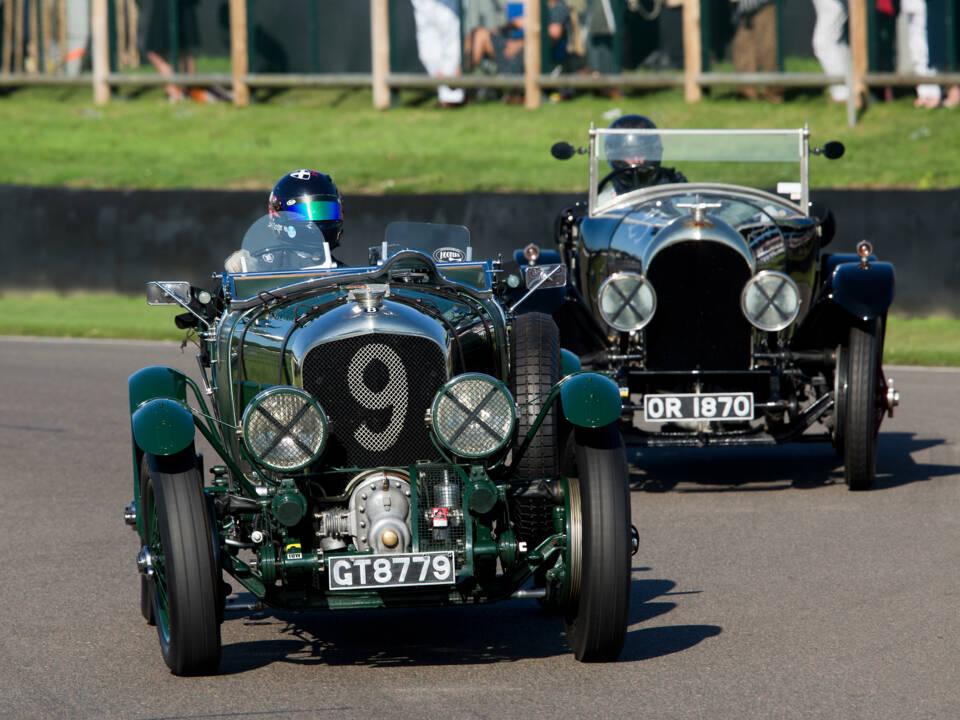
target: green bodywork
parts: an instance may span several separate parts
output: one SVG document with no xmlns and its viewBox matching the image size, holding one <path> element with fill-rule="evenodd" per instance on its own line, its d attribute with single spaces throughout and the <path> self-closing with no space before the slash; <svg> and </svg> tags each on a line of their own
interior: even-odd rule
<svg viewBox="0 0 960 720">
<path fill-rule="evenodd" d="M 513 483 L 509 449 L 523 448 L 538 433 L 550 408 L 556 403 L 570 423 L 592 428 L 617 421 L 622 407 L 617 386 L 603 375 L 581 372 L 578 359 L 566 350 L 561 353 L 562 378 L 542 400 L 543 405 L 530 430 L 484 458 L 471 460 L 451 456 L 431 434 L 435 455 L 413 464 L 382 468 L 337 467 L 321 459 L 299 471 L 282 473 L 260 466 L 238 433 L 246 404 L 262 390 L 283 385 L 303 388 L 303 350 L 329 340 L 320 332 L 337 332 L 323 325 L 324 319 L 354 307 L 352 292 L 358 281 L 381 282 L 391 279 L 386 268 L 328 278 L 310 276 L 285 293 L 278 290 L 226 305 L 209 317 L 212 329 L 201 334 L 201 364 L 209 369 L 204 392 L 182 372 L 165 367 L 145 367 L 129 380 L 137 525 L 145 545 L 158 540 L 145 537 L 139 492 L 139 466 L 144 453 L 162 458 L 191 448 L 198 429 L 226 465 L 215 469 L 213 484 L 205 488 L 216 529 L 222 568 L 267 605 L 282 608 L 360 608 L 412 605 L 490 602 L 509 597 L 536 573 L 549 571 L 551 584 L 561 596 L 569 587 L 567 480 L 563 478 L 523 478 L 519 481 L 547 480 L 557 489 L 552 513 L 554 532 L 530 548 L 513 534 L 509 496 Z M 366 473 L 377 469 L 398 474 L 409 482 L 411 551 L 454 550 L 457 583 L 452 585 L 405 587 L 376 590 L 327 590 L 327 563 L 330 557 L 369 554 L 350 541 L 342 547 L 324 548 L 315 535 L 315 517 L 344 508 Z M 447 337 L 447 373 L 480 372 L 506 383 L 510 376 L 507 319 L 481 273 L 468 268 L 457 278 L 466 284 L 393 283 L 383 306 L 395 316 L 404 308 L 413 308 L 422 315 L 421 323 L 437 337 Z M 447 473 L 456 479 L 458 522 L 462 522 L 462 539 L 426 542 L 437 526 L 422 528 L 438 487 L 427 485 L 430 495 L 421 495 L 421 484 L 429 473 Z M 260 292 L 262 279 L 249 279 L 241 290 L 244 295 Z M 236 537 L 252 537 L 251 532 L 263 540 L 237 544 Z M 417 267 L 416 257 L 403 268 Z"/>
</svg>

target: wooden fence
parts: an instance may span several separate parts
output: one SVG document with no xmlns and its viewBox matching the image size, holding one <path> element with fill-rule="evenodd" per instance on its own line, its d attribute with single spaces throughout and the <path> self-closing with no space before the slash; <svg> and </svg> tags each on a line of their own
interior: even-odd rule
<svg viewBox="0 0 960 720">
<path fill-rule="evenodd" d="M 111 47 L 121 66 L 138 64 L 135 37 L 137 3 L 132 0 L 116 0 L 111 39 L 108 0 L 91 0 L 91 73 L 68 75 L 62 72 L 62 62 L 44 68 L 44 51 L 55 39 L 59 48 L 65 48 L 66 0 L 34 0 L 29 3 L 29 42 L 24 53 L 23 22 L 13 22 L 14 17 L 23 17 L 25 0 L 1 0 L 3 11 L 2 55 L 0 59 L 0 86 L 91 84 L 95 104 L 109 103 L 112 88 L 127 85 L 232 85 L 234 105 L 243 106 L 249 103 L 251 87 L 371 87 L 374 107 L 389 109 L 393 91 L 404 88 L 431 88 L 451 81 L 426 75 L 390 72 L 389 0 L 370 0 L 371 72 L 330 74 L 270 74 L 249 72 L 247 0 L 229 0 L 231 73 L 177 74 L 172 75 L 110 72 Z M 467 88 L 492 87 L 522 91 L 525 107 L 532 109 L 540 106 L 543 90 L 573 88 L 584 89 L 682 87 L 688 103 L 700 101 L 704 88 L 721 85 L 775 85 L 783 87 L 821 87 L 842 83 L 849 85 L 848 120 L 853 126 L 857 111 L 866 106 L 868 88 L 883 86 L 915 86 L 923 83 L 960 84 L 960 72 L 927 76 L 868 72 L 868 4 L 872 0 L 849 0 L 848 32 L 852 57 L 851 70 L 846 78 L 818 73 L 719 73 L 703 71 L 701 0 L 670 0 L 671 4 L 682 6 L 683 72 L 573 75 L 544 74 L 541 65 L 541 0 L 524 0 L 525 23 L 523 75 L 458 76 L 456 86 Z"/>
</svg>

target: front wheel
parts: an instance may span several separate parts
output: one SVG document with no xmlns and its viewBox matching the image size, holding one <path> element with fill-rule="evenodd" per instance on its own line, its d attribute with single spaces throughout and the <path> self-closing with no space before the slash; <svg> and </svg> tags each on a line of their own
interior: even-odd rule
<svg viewBox="0 0 960 720">
<path fill-rule="evenodd" d="M 144 503 L 147 513 L 148 546 L 152 561 L 153 614 L 164 660 L 175 675 L 195 675 L 213 673 L 219 665 L 221 646 L 218 608 L 219 590 L 207 507 L 196 467 L 174 473 L 154 470 L 155 463 L 147 463 L 148 473 L 144 480 Z"/>
<path fill-rule="evenodd" d="M 883 384 L 880 368 L 880 347 L 877 322 L 868 327 L 851 326 L 846 356 L 845 387 L 841 401 L 843 405 L 841 416 L 842 426 L 842 446 L 845 481 L 850 490 L 866 490 L 871 488 L 875 476 L 877 438 L 884 408 L 882 396 Z"/>
<path fill-rule="evenodd" d="M 566 637 L 577 660 L 584 662 L 603 662 L 616 660 L 624 646 L 629 612 L 631 569 L 631 516 L 627 463 L 622 439 L 615 425 L 597 429 L 576 428 L 575 443 L 579 478 L 568 478 L 568 554 L 567 558 L 569 591 L 566 615 Z"/>
</svg>

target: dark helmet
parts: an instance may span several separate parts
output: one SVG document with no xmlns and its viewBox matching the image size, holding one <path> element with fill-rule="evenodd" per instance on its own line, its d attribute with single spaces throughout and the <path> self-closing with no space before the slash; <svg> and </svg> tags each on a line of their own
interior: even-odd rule
<svg viewBox="0 0 960 720">
<path fill-rule="evenodd" d="M 604 136 L 605 155 L 613 168 L 649 164 L 659 165 L 662 157 L 662 143 L 658 134 L 617 133 Z M 620 117 L 613 121 L 608 128 L 621 130 L 628 129 L 656 129 L 656 125 L 650 119 L 645 116 L 634 114 L 629 114 Z"/>
<path fill-rule="evenodd" d="M 311 240 L 311 233 L 298 233 L 296 244 L 301 246 L 322 245 L 324 239 L 332 250 L 339 245 L 342 232 L 343 220 L 341 194 L 330 176 L 314 170 L 301 169 L 286 174 L 277 181 L 270 195 L 268 206 L 269 213 L 276 218 L 283 212 L 287 223 L 291 217 L 296 217 L 320 231 L 315 240 Z"/>
<path fill-rule="evenodd" d="M 614 176 L 612 181 L 618 195 L 651 183 L 655 179 L 661 162 L 663 149 L 659 134 L 616 133 L 604 136 L 604 148 L 606 157 L 613 171 L 633 167 L 635 172 L 623 172 Z M 613 129 L 655 129 L 656 125 L 647 116 L 628 114 L 615 119 L 609 127 Z"/>
</svg>

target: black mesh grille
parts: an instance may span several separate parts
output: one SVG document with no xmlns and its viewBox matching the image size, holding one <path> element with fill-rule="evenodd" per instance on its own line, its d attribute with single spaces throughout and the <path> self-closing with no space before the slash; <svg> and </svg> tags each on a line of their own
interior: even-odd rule
<svg viewBox="0 0 960 720">
<path fill-rule="evenodd" d="M 650 264 L 647 275 L 657 294 L 657 308 L 653 319 L 645 329 L 646 368 L 650 370 L 692 370 L 749 369 L 751 329 L 740 308 L 741 292 L 750 274 L 747 263 L 738 252 L 720 244 L 707 241 L 678 243 L 658 253 Z"/>
<path fill-rule="evenodd" d="M 357 467 L 396 466 L 435 458 L 437 454 L 430 440 L 424 420 L 426 411 L 437 391 L 447 378 L 444 352 L 430 339 L 414 336 L 377 333 L 328 342 L 311 349 L 305 358 L 303 372 L 304 388 L 316 397 L 330 420 L 331 436 L 324 457 L 325 464 Z"/>
</svg>

